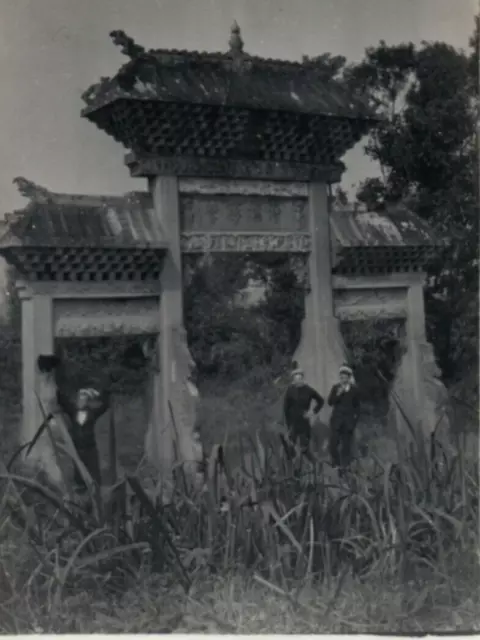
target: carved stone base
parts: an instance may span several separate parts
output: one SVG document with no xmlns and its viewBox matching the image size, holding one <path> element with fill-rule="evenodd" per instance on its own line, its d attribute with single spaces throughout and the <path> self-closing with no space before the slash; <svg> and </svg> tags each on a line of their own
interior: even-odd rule
<svg viewBox="0 0 480 640">
<path fill-rule="evenodd" d="M 408 446 L 414 443 L 415 439 L 411 432 L 412 427 L 417 435 L 421 434 L 429 449 L 432 436 L 435 433 L 435 440 L 441 444 L 447 451 L 451 449 L 451 435 L 450 412 L 448 393 L 440 378 L 440 372 L 435 360 L 432 344 L 424 343 L 418 346 L 420 355 L 418 378 L 422 392 L 419 400 L 418 390 L 412 389 L 415 382 L 413 373 L 414 367 L 412 354 L 407 350 L 403 355 L 396 373 L 390 396 L 390 405 L 389 420 L 391 428 L 396 428 L 403 442 Z"/>
<path fill-rule="evenodd" d="M 24 465 L 31 468 L 32 472 L 43 472 L 52 484 L 59 486 L 65 486 L 65 473 L 55 453 L 52 438 L 60 442 L 59 432 L 56 426 L 57 418 L 53 418 L 49 424 L 49 430 L 44 430 L 42 434 L 38 439 L 28 456 L 23 456 Z M 58 414 L 57 395 L 57 389 L 53 377 L 49 374 L 39 374 L 38 385 L 38 401 L 41 406 L 42 422 L 44 416 L 51 414 Z M 32 425 L 23 423 L 20 437 L 21 445 L 32 441 L 41 425 Z"/>
<path fill-rule="evenodd" d="M 164 502 L 168 502 L 171 498 L 174 479 L 174 469 L 182 468 L 184 476 L 191 488 L 197 484 L 197 464 L 200 460 L 195 433 L 199 395 L 193 380 L 194 364 L 187 345 L 186 332 L 183 328 L 172 328 L 170 344 L 171 348 L 171 376 L 169 382 L 169 390 L 165 392 L 163 386 L 166 379 L 156 367 L 152 369 L 149 394 L 150 410 L 150 418 L 145 441 L 146 460 L 157 470 L 160 493 Z M 168 393 L 168 399 L 164 396 Z"/>
<path fill-rule="evenodd" d="M 436 361 L 434 354 L 433 347 L 430 343 L 421 344 L 423 379 L 425 391 L 425 403 L 423 415 L 424 424 L 429 434 L 435 434 L 435 441 L 441 444 L 447 451 L 451 449 L 452 445 L 452 426 L 451 422 L 452 414 L 452 409 L 448 392 L 445 386 L 441 380 L 441 373 Z"/>
<path fill-rule="evenodd" d="M 177 327 L 172 332 L 173 358 L 174 365 L 170 398 L 172 418 L 175 430 L 176 459 L 178 463 L 182 464 L 185 475 L 191 484 L 195 482 L 197 467 L 197 444 L 194 434 L 197 421 L 197 415 L 199 399 L 199 393 L 195 383 L 195 364 L 192 358 L 188 347 L 186 329 Z"/>
<path fill-rule="evenodd" d="M 300 341 L 294 356 L 300 367 L 304 370 L 307 383 L 313 386 L 326 400 L 332 386 L 338 379 L 339 368 L 345 360 L 345 352 L 343 339 L 338 320 L 334 317 L 322 317 L 319 322 L 315 322 L 309 312 L 309 293 L 306 299 L 306 314 L 302 324 L 302 332 Z M 326 404 L 321 415 L 322 421 L 328 421 L 331 412 Z"/>
</svg>

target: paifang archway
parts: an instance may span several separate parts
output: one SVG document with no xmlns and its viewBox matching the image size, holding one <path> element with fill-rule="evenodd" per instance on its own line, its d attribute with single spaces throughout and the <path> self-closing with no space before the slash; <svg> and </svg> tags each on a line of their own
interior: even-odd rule
<svg viewBox="0 0 480 640">
<path fill-rule="evenodd" d="M 182 294 L 182 254 L 196 255 L 207 252 L 290 253 L 306 290 L 306 314 L 296 357 L 312 384 L 326 395 L 345 356 L 338 321 L 353 314 L 407 318 L 407 348 L 395 387 L 410 421 L 429 432 L 433 418 L 424 412 L 425 384 L 423 352 L 430 352 L 425 339 L 422 266 L 435 241 L 428 227 L 413 214 L 401 208 L 384 214 L 365 212 L 329 212 L 327 186 L 340 180 L 344 167 L 338 159 L 366 133 L 376 118 L 367 105 L 330 79 L 310 59 L 301 63 L 266 60 L 245 54 L 238 27 L 234 26 L 228 53 L 206 54 L 162 50 L 146 52 L 119 31 L 112 34 L 114 41 L 130 59 L 113 79 L 104 79 L 86 92 L 83 115 L 130 150 L 125 160 L 133 177 L 147 178 L 148 190 L 114 198 L 57 194 L 41 188 L 23 190 L 31 198 L 22 238 L 5 236 L 0 251 L 26 275 L 31 303 L 24 303 L 24 378 L 24 421 L 30 420 L 36 410 L 30 397 L 36 375 L 30 354 L 51 349 L 57 295 L 82 299 L 83 310 L 94 289 L 101 295 L 130 299 L 147 294 L 154 297 L 154 324 L 159 336 L 160 363 L 152 431 L 158 434 L 170 420 L 170 406 L 178 413 L 184 452 L 188 452 L 193 419 L 180 386 L 187 380 L 190 361 L 184 330 Z M 38 262 L 47 253 L 53 265 L 40 284 L 35 269 L 25 269 L 25 245 L 29 245 L 29 259 Z M 81 284 L 57 286 L 59 264 L 73 266 Z M 156 273 L 138 265 L 127 269 L 129 276 L 119 275 L 118 262 L 148 264 L 151 251 L 155 252 Z M 159 466 L 167 464 L 161 452 L 170 447 L 157 445 L 147 447 Z M 92 253 L 92 236 L 86 218 L 97 224 L 96 250 Z M 55 240 L 50 231 L 57 224 L 70 231 Z M 44 228 L 44 237 L 29 238 L 26 229 Z M 92 261 L 91 276 L 82 276 L 85 260 Z M 35 344 L 28 332 L 33 323 L 43 327 L 34 331 Z M 97 266 L 101 265 L 105 278 L 98 283 Z M 138 304 L 135 318 L 148 317 Z"/>
</svg>

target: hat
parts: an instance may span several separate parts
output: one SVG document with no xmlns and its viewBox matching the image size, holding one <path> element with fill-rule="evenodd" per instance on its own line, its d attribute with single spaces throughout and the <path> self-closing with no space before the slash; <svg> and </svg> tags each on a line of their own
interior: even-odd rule
<svg viewBox="0 0 480 640">
<path fill-rule="evenodd" d="M 339 370 L 339 374 L 345 374 L 351 376 L 353 375 L 353 370 L 347 365 L 342 365 Z"/>
<path fill-rule="evenodd" d="M 304 376 L 304 370 L 298 367 L 296 368 L 294 368 L 291 372 L 291 376 L 292 378 L 297 375 L 301 375 Z"/>
</svg>

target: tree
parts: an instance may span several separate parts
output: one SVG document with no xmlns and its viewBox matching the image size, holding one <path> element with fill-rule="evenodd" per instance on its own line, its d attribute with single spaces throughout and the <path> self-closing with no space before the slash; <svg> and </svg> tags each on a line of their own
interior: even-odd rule
<svg viewBox="0 0 480 640">
<path fill-rule="evenodd" d="M 275 347 L 276 353 L 281 356 L 291 357 L 300 340 L 301 325 L 304 315 L 304 291 L 298 284 L 296 276 L 286 261 L 285 263 L 274 266 L 269 272 L 264 302 L 259 305 L 259 309 L 268 325 L 272 343 Z"/>
<path fill-rule="evenodd" d="M 238 294 L 242 292 L 249 283 L 252 276 L 258 277 L 261 270 L 245 256 L 230 255 L 226 256 L 217 255 L 197 264 L 184 285 L 184 301 L 185 321 L 191 352 L 202 378 L 220 376 L 227 379 L 239 377 L 252 368 L 265 365 L 271 362 L 275 348 L 275 342 L 271 337 L 269 323 L 258 307 L 238 304 Z"/>
<path fill-rule="evenodd" d="M 467 53 L 440 42 L 424 43 L 417 49 L 412 43 L 389 47 L 382 41 L 378 47 L 367 49 L 364 61 L 345 70 L 345 81 L 353 90 L 366 92 L 383 116 L 383 120 L 373 131 L 365 148 L 366 155 L 379 163 L 382 178 L 369 178 L 360 187 L 356 197 L 373 209 L 380 210 L 393 202 L 401 201 L 430 223 L 444 246 L 428 266 L 428 284 L 426 292 L 427 329 L 446 380 L 452 380 L 458 374 L 474 364 L 477 358 L 478 278 L 478 180 L 476 142 L 476 127 L 478 111 L 478 18 L 475 33 L 470 42 L 471 50 Z"/>
<path fill-rule="evenodd" d="M 348 193 L 340 186 L 338 184 L 334 191 L 330 186 L 329 195 L 329 202 L 330 210 L 341 209 L 347 207 L 351 204 L 349 200 Z"/>
</svg>

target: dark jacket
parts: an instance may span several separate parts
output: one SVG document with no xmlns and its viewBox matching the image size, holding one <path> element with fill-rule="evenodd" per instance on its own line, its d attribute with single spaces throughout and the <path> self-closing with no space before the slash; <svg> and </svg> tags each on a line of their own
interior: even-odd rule
<svg viewBox="0 0 480 640">
<path fill-rule="evenodd" d="M 290 427 L 307 422 L 304 415 L 310 408 L 312 401 L 315 401 L 316 405 L 313 411 L 316 416 L 324 405 L 324 398 L 306 383 L 300 386 L 293 385 L 289 386 L 286 392 L 284 400 L 284 414 L 286 425 Z"/>
<path fill-rule="evenodd" d="M 58 390 L 57 397 L 58 403 L 63 412 L 67 415 L 70 435 L 77 450 L 84 450 L 96 447 L 95 430 L 95 425 L 100 416 L 109 408 L 109 395 L 106 391 L 102 392 L 98 400 L 98 407 L 92 408 L 87 406 L 85 410 L 86 412 L 86 421 L 81 425 L 77 420 L 78 409 L 75 402 L 64 392 Z"/>
<path fill-rule="evenodd" d="M 351 385 L 349 390 L 342 393 L 339 393 L 341 386 L 339 383 L 333 386 L 328 397 L 328 405 L 333 407 L 331 419 L 332 423 L 343 421 L 348 421 L 354 424 L 358 419 L 360 408 L 360 400 L 358 388 L 355 384 Z"/>
</svg>

